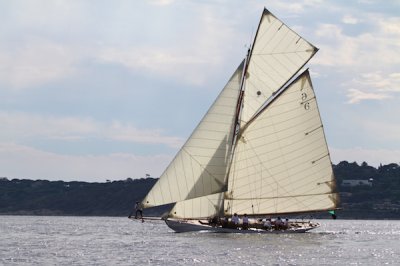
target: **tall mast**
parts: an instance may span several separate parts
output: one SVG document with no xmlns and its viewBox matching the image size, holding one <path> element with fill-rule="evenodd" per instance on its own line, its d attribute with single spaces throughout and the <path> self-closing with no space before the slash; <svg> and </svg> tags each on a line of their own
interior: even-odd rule
<svg viewBox="0 0 400 266">
<path fill-rule="evenodd" d="M 245 83 L 246 75 L 249 64 L 250 59 L 260 26 L 262 20 L 266 10 L 265 7 L 261 16 L 260 21 L 258 25 L 257 31 L 251 44 L 249 49 L 247 50 L 247 54 L 245 60 L 241 79 L 240 86 L 240 94 L 237 102 L 235 122 L 233 126 L 234 126 L 230 156 L 230 160 L 228 166 L 228 170 L 226 175 L 226 179 L 225 183 L 228 184 L 231 168 L 233 162 L 234 154 L 237 142 L 237 138 L 240 134 L 241 129 L 240 128 L 240 120 L 243 107 L 243 102 L 245 90 Z M 224 208 L 224 202 L 221 207 Z M 225 202 L 225 196 L 223 200 Z"/>
</svg>

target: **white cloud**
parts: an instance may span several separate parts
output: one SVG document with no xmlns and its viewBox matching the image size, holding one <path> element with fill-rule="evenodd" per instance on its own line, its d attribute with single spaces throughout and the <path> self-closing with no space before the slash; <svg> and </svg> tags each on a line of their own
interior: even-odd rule
<svg viewBox="0 0 400 266">
<path fill-rule="evenodd" d="M 67 46 L 55 43 L 48 40 L 35 38 L 31 39 L 23 45 L 18 45 L 15 47 L 11 47 L 0 44 L 0 81 L 14 88 L 20 88 L 29 87 L 60 79 L 73 75 L 76 71 L 73 65 L 76 61 L 77 57 L 71 49 Z"/>
<path fill-rule="evenodd" d="M 396 35 L 400 36 L 400 18 L 398 17 L 389 17 L 391 18 L 386 18 L 378 21 L 379 25 L 383 32 L 384 33 Z M 399 43 L 398 41 L 397 43 Z"/>
<path fill-rule="evenodd" d="M 342 22 L 346 24 L 357 24 L 361 21 L 360 20 L 350 15 L 346 15 L 342 18 Z"/>
<path fill-rule="evenodd" d="M 181 54 L 171 51 L 164 51 L 160 49 L 148 47 L 146 48 L 137 48 L 123 50 L 112 48 L 103 50 L 99 56 L 99 59 L 105 62 L 112 63 L 118 63 L 130 69 L 135 72 L 147 72 L 147 75 L 155 76 L 172 77 L 191 84 L 200 85 L 207 79 L 205 74 L 194 70 L 204 68 L 206 65 L 215 63 L 212 59 L 204 58 L 197 55 L 191 55 Z"/>
<path fill-rule="evenodd" d="M 391 92 L 400 92 L 400 73 L 383 73 L 380 71 L 375 71 L 377 72 L 362 73 L 355 77 L 351 80 L 343 84 L 346 87 L 351 88 L 347 90 L 346 95 L 348 99 L 348 103 L 357 103 L 364 100 L 382 100 L 395 97 Z"/>
<path fill-rule="evenodd" d="M 176 1 L 174 0 L 149 0 L 150 4 L 158 6 L 165 6 L 173 4 Z"/>
<path fill-rule="evenodd" d="M 349 89 L 346 96 L 349 98 L 348 103 L 352 104 L 354 103 L 358 103 L 364 100 L 381 100 L 385 99 L 390 98 L 390 96 L 386 94 L 382 93 L 368 93 L 355 89 Z"/>
<path fill-rule="evenodd" d="M 288 0 L 290 1 L 270 1 L 272 2 L 268 5 L 277 10 L 283 10 L 286 12 L 297 15 L 304 13 L 304 11 L 308 8 L 310 8 L 323 4 L 324 0 L 310 0 L 292 1 Z"/>
<path fill-rule="evenodd" d="M 183 138 L 163 136 L 163 130 L 157 129 L 150 130 L 148 129 L 139 129 L 131 125 L 122 123 L 115 120 L 111 125 L 105 125 L 105 136 L 113 140 L 132 142 L 144 143 L 153 144 L 164 144 L 169 146 L 173 148 L 178 148 L 182 146 L 183 142 Z"/>
<path fill-rule="evenodd" d="M 348 23 L 358 23 L 363 21 L 359 34 L 349 35 L 345 32 L 343 26 L 331 24 L 319 24 L 315 32 L 315 36 L 317 36 L 320 42 L 319 46 L 321 49 L 313 63 L 325 67 L 337 75 L 342 75 L 346 77 L 348 73 L 353 73 L 353 76 L 340 84 L 343 89 L 347 91 L 348 103 L 357 103 L 364 100 L 381 100 L 396 97 L 393 93 L 400 91 L 400 82 L 398 74 L 398 70 L 400 66 L 400 56 L 399 52 L 400 48 L 400 20 L 397 18 L 388 18 L 384 17 L 380 14 L 375 14 L 359 12 L 359 18 L 355 19 L 349 15 L 342 18 Z"/>
<path fill-rule="evenodd" d="M 100 61 L 110 63 L 116 63 L 124 66 L 134 72 L 150 76 L 154 76 L 172 79 L 191 85 L 199 86 L 203 85 L 213 76 L 218 72 L 225 71 L 227 59 L 231 53 L 237 46 L 233 48 L 230 44 L 237 40 L 237 36 L 243 34 L 238 32 L 237 23 L 233 29 L 231 21 L 220 15 L 216 9 L 206 4 L 195 4 L 196 12 L 192 17 L 190 23 L 191 27 L 186 27 L 180 30 L 176 30 L 173 24 L 168 31 L 170 36 L 155 45 L 136 43 L 130 46 L 114 47 L 109 47 L 101 50 L 96 56 Z M 239 64 L 242 58 L 238 57 L 235 64 Z M 232 65 L 229 70 L 233 72 L 236 65 Z M 176 40 L 171 44 L 167 39 L 172 39 Z M 239 45 L 244 45 L 248 39 L 246 39 Z M 245 54 L 245 50 L 243 48 L 243 58 Z M 152 33 L 157 35 L 157 32 Z"/>
<path fill-rule="evenodd" d="M 174 148 L 179 148 L 183 143 L 182 138 L 165 136 L 162 129 L 140 129 L 130 124 L 113 121 L 108 123 L 96 121 L 91 118 L 71 117 L 42 116 L 23 113 L 0 112 L 0 123 L 2 126 L 2 130 L 0 133 L 0 141 L 12 141 L 16 142 L 27 139 L 56 139 L 60 140 L 71 141 L 94 138 L 98 139 L 153 144 L 162 144 Z"/>
<path fill-rule="evenodd" d="M 330 148 L 331 156 L 333 163 L 337 164 L 338 163 L 345 160 L 350 162 L 354 161 L 358 163 L 367 162 L 368 164 L 376 167 L 380 165 L 380 163 L 384 164 L 395 163 L 400 163 L 400 150 L 376 149 L 368 149 L 360 147 L 356 148 L 350 148 L 344 149 L 334 148 Z"/>
<path fill-rule="evenodd" d="M 158 178 L 172 157 L 165 155 L 143 156 L 138 156 L 131 154 L 118 153 L 100 156 L 73 156 L 56 154 L 42 151 L 26 146 L 10 143 L 0 143 L 0 167 L 1 171 L 0 175 L 10 178 L 22 178 L 37 179 L 60 180 L 70 181 L 77 180 L 83 180 L 93 182 L 103 182 L 107 179 L 114 180 L 122 180 L 128 177 L 135 178 L 144 177 L 146 172 Z"/>
</svg>

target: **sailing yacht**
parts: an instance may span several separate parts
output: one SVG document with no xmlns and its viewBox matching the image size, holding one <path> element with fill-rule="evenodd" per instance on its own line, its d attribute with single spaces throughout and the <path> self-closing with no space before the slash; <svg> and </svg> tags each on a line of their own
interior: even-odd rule
<svg viewBox="0 0 400 266">
<path fill-rule="evenodd" d="M 269 11 L 264 8 L 253 43 L 247 54 L 191 135 L 141 203 L 144 208 L 148 208 L 173 203 L 173 209 L 163 218 L 168 226 L 177 232 L 197 231 L 259 233 L 293 233 L 304 232 L 316 228 L 320 224 L 309 221 L 290 221 L 287 227 L 274 229 L 266 228 L 261 224 L 261 219 L 316 212 L 329 211 L 336 209 L 338 201 L 331 161 L 309 71 L 299 72 L 318 50 L 317 48 L 293 31 Z M 235 225 L 228 219 L 234 215 L 250 217 L 249 225 L 245 228 L 241 224 Z"/>
</svg>

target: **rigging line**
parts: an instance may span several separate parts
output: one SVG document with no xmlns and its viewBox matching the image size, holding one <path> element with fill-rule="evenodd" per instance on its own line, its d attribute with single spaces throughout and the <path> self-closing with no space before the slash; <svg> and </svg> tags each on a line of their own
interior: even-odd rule
<svg viewBox="0 0 400 266">
<path fill-rule="evenodd" d="M 306 63 L 310 60 L 312 56 L 310 56 L 307 60 L 291 77 L 285 81 L 279 89 L 271 97 L 267 99 L 266 103 L 262 106 L 260 108 L 247 122 L 245 126 L 243 127 L 242 131 L 243 131 L 266 109 L 280 97 L 286 91 L 290 88 L 292 88 L 292 85 L 308 74 L 308 69 L 307 69 L 293 80 L 292 80 L 290 84 L 287 84 Z"/>
<path fill-rule="evenodd" d="M 195 176 L 194 173 L 193 162 L 194 161 L 190 160 L 190 167 L 192 174 L 192 178 L 193 184 L 196 184 Z M 197 193 L 197 186 L 194 186 L 194 189 L 195 195 L 199 195 Z M 192 211 L 194 208 L 194 199 L 192 202 Z M 202 184 L 204 188 L 204 184 L 202 180 Z"/>
<path fill-rule="evenodd" d="M 284 199 L 289 198 L 289 199 L 301 197 L 305 197 L 322 196 L 326 195 L 337 194 L 330 191 L 331 192 L 321 193 L 317 193 L 302 195 L 293 195 L 274 197 L 265 197 L 255 198 L 258 200 L 263 200 L 280 199 Z M 245 201 L 252 200 L 252 198 L 229 198 L 230 200 L 237 201 Z M 308 206 L 307 205 L 301 202 L 298 202 L 302 204 L 300 205 L 306 206 Z"/>
<path fill-rule="evenodd" d="M 178 190 L 179 198 L 182 198 L 181 191 L 180 192 L 179 182 L 177 178 L 177 176 L 175 173 L 175 179 L 177 190 Z M 174 168 L 174 172 L 177 173 L 176 164 L 173 164 Z M 171 199 L 173 198 L 171 193 Z M 172 191 L 171 189 L 170 187 L 170 191 Z M 169 178 L 168 179 L 169 181 Z"/>
<path fill-rule="evenodd" d="M 289 69 L 289 64 L 287 64 L 286 62 L 284 63 L 283 64 L 281 60 L 278 60 L 282 58 L 277 58 L 277 56 L 275 55 L 271 55 L 272 59 L 273 58 L 280 63 L 281 67 L 285 69 L 288 73 L 292 72 L 293 71 Z M 293 62 L 292 61 L 287 55 L 283 55 L 288 62 L 292 63 L 293 66 L 297 66 L 297 64 Z"/>
<path fill-rule="evenodd" d="M 287 50 L 288 48 L 289 47 L 293 44 L 294 40 L 298 37 L 294 35 L 293 35 L 290 41 L 287 41 L 287 45 L 285 47 L 281 47 L 283 51 L 284 50 Z M 290 36 L 286 36 L 288 40 L 289 37 Z M 300 38 L 301 40 L 301 37 Z"/>
<path fill-rule="evenodd" d="M 289 191 L 282 186 L 280 184 L 273 175 L 269 172 L 268 168 L 265 167 L 263 163 L 261 163 L 261 159 L 259 158 L 257 153 L 255 151 L 254 146 L 253 148 L 250 142 L 249 144 L 253 150 L 255 154 L 256 154 L 262 168 L 265 169 L 270 176 L 275 182 L 275 183 L 277 186 L 277 190 L 280 189 L 284 191 L 285 193 L 289 193 Z M 298 199 L 295 199 L 300 205 L 304 205 L 305 204 Z M 285 168 L 287 169 L 283 172 L 286 172 L 289 177 L 288 170 L 290 169 Z M 282 164 L 285 166 L 286 168 L 286 164 Z"/>
<path fill-rule="evenodd" d="M 254 137 L 250 139 L 248 138 L 247 137 L 246 141 L 251 140 L 258 140 L 269 137 L 274 136 L 277 134 L 283 133 L 286 132 L 292 132 L 294 127 L 295 129 L 297 125 L 302 125 L 302 123 L 298 123 L 300 124 L 297 124 L 292 127 L 285 128 L 266 135 L 263 136 L 265 137 Z M 299 130 L 289 135 L 284 136 L 286 137 L 281 137 L 280 140 L 285 140 L 290 139 L 295 136 L 298 136 L 298 139 L 303 139 L 304 137 L 303 133 L 305 129 L 299 129 Z M 274 141 L 272 140 L 268 142 L 267 143 L 266 139 L 262 145 L 261 143 L 259 147 L 269 145 L 273 143 Z M 264 129 L 265 130 L 270 128 L 271 127 L 267 126 L 256 130 L 255 128 L 253 131 L 253 132 L 257 132 L 262 130 Z M 289 143 L 286 145 L 282 147 L 287 147 L 293 145 Z M 275 151 L 279 149 L 273 149 L 275 150 L 271 150 L 271 151 Z"/>
<path fill-rule="evenodd" d="M 184 178 L 186 186 L 187 193 L 188 192 L 190 192 L 187 179 L 186 177 L 186 173 L 185 168 L 182 168 L 184 175 L 185 178 Z M 181 156 L 181 164 L 184 165 L 183 156 Z M 178 180 L 176 180 L 178 185 L 178 191 L 179 189 L 179 185 Z M 174 164 L 175 166 L 176 168 L 176 164 Z"/>
<path fill-rule="evenodd" d="M 267 41 L 262 48 L 258 49 L 262 51 L 266 49 L 268 47 L 266 46 L 271 46 L 270 50 L 272 51 L 276 48 L 283 39 L 286 36 L 282 36 L 284 37 L 280 39 L 277 38 L 281 35 L 280 29 L 283 25 L 283 23 L 277 19 L 271 24 L 266 26 L 267 30 L 263 32 L 265 33 L 258 39 L 262 40 L 264 36 L 270 33 L 271 37 L 267 39 Z M 278 23 L 282 23 L 281 24 L 278 28 L 273 27 L 273 26 Z M 271 47 L 272 46 L 274 42 L 278 42 L 277 43 L 275 46 L 275 47 Z M 285 33 L 288 34 L 288 32 Z"/>
<path fill-rule="evenodd" d="M 252 60 L 252 66 L 254 66 L 254 70 L 250 68 L 250 78 L 246 79 L 249 80 L 246 82 L 252 82 L 253 76 L 258 76 L 256 75 L 252 75 L 252 71 L 257 72 L 255 71 L 260 71 L 263 75 L 269 78 L 269 79 L 268 83 L 271 81 L 275 83 L 274 86 L 275 87 L 279 86 L 281 82 L 275 80 L 271 74 L 269 73 L 273 71 L 279 76 L 279 75 L 273 65 L 268 63 L 267 59 L 260 57 L 259 56 L 260 61 L 266 65 L 268 67 L 262 66 L 256 60 Z M 255 79 L 267 87 L 272 91 L 271 86 L 259 78 Z M 270 72 L 266 71 L 267 67 L 271 70 Z M 249 83 L 256 87 L 256 84 Z M 260 76 L 262 75 L 257 75 Z"/>
<path fill-rule="evenodd" d="M 243 109 L 243 104 L 245 85 L 245 81 L 246 75 L 253 46 L 248 49 L 246 57 L 242 63 L 244 64 L 243 66 L 242 73 L 240 81 L 239 89 L 239 93 L 236 108 L 236 114 L 232 130 L 232 139 L 230 152 L 228 157 L 227 172 L 226 170 L 225 181 L 226 187 L 230 186 L 229 185 L 229 179 L 234 158 L 234 155 L 240 133 L 240 129 L 241 117 Z M 255 38 L 256 38 L 260 26 L 259 24 Z M 259 22 L 261 23 L 262 16 Z"/>
<path fill-rule="evenodd" d="M 269 53 L 253 53 L 253 55 L 278 55 L 295 54 L 297 55 L 303 53 L 308 53 L 309 51 L 309 49 L 305 49 L 307 50 L 290 51 L 281 52 Z"/>
<path fill-rule="evenodd" d="M 204 172 L 208 173 L 210 177 L 214 178 L 214 179 L 219 186 L 220 184 L 220 183 L 219 179 L 215 176 L 203 166 L 200 162 L 196 160 L 194 156 L 193 156 L 184 148 L 182 148 L 182 152 L 183 150 L 192 160 L 190 161 L 195 161 L 198 165 L 203 171 Z M 203 192 L 204 190 L 204 178 L 198 178 L 202 180 L 203 184 Z M 192 168 L 193 170 L 193 167 Z M 210 180 L 211 182 L 211 179 Z"/>
<path fill-rule="evenodd" d="M 323 128 L 323 125 L 322 124 L 316 128 L 313 129 L 307 132 L 305 132 L 305 135 L 308 135 L 313 132 L 321 128 Z"/>
<path fill-rule="evenodd" d="M 313 164 L 322 159 L 330 155 L 329 152 L 327 154 L 313 161 L 312 160 L 312 164 Z"/>
<path fill-rule="evenodd" d="M 283 35 L 279 32 L 281 27 L 285 25 L 282 22 L 282 24 L 278 30 L 275 34 L 276 36 L 277 34 L 279 38 L 280 37 L 281 37 L 280 40 L 277 40 L 275 46 L 276 47 L 271 47 L 271 52 L 272 52 L 278 48 L 279 46 L 279 48 L 283 48 L 281 44 L 282 42 L 287 41 L 288 34 L 291 32 L 287 30 Z M 288 29 L 286 28 L 288 27 L 284 28 L 284 29 Z M 278 35 L 282 35 L 283 36 L 280 36 Z M 265 46 L 264 47 L 265 49 Z"/>
<path fill-rule="evenodd" d="M 302 102 L 300 102 L 300 105 L 302 105 L 311 101 L 312 100 L 316 99 L 314 95 L 313 97 L 309 98 L 310 99 L 305 100 Z"/>
<path fill-rule="evenodd" d="M 282 84 L 282 80 L 284 81 L 287 75 L 284 75 L 284 73 L 280 73 L 276 65 L 278 65 L 281 67 L 285 67 L 283 63 L 272 54 L 271 55 L 267 57 L 269 58 L 259 57 L 263 63 L 267 66 L 269 70 L 274 72 L 276 76 L 280 77 L 281 81 L 275 81 L 278 87 Z M 266 67 L 264 65 L 263 67 L 258 64 L 256 65 L 261 69 L 266 69 Z M 293 71 L 287 71 L 290 73 Z M 253 60 L 254 64 L 257 64 L 254 62 Z M 266 73 L 265 70 L 264 73 Z"/>
<path fill-rule="evenodd" d="M 280 139 L 281 141 L 292 138 L 293 137 L 297 135 L 300 139 L 299 141 L 300 141 L 305 144 L 291 151 L 294 152 L 300 150 L 310 145 L 310 143 L 306 141 L 304 136 L 303 133 L 303 129 L 301 129 L 296 132 L 292 134 L 285 137 L 281 137 Z M 274 143 L 274 141 L 266 142 L 264 140 L 264 144 L 260 144 L 256 147 L 260 148 L 261 147 L 270 145 Z M 263 153 L 258 154 L 260 155 L 264 155 L 269 153 L 270 152 L 274 152 L 280 149 L 276 148 Z M 276 134 L 287 131 L 285 130 L 283 131 L 279 131 L 274 134 L 268 134 L 266 137 L 274 136 Z M 281 146 L 285 148 L 293 146 L 293 144 L 288 143 L 287 145 Z M 257 140 L 261 138 L 253 138 L 252 139 L 248 139 L 245 141 Z M 316 149 L 323 146 L 323 144 L 315 148 Z M 270 159 L 275 159 L 280 157 L 278 156 L 276 157 Z M 321 135 L 318 139 L 322 138 L 322 133 Z M 292 129 L 294 128 L 289 128 Z M 257 131 L 252 131 L 255 132 Z"/>
<path fill-rule="evenodd" d="M 326 171 L 323 169 L 327 169 L 331 174 L 331 170 L 330 165 L 326 165 L 324 168 L 320 169 L 316 169 L 312 172 L 310 172 L 308 176 L 314 176 L 320 173 Z M 314 184 L 321 179 L 317 177 L 300 186 L 298 184 L 296 188 L 300 188 L 307 187 L 309 186 L 307 185 Z M 304 169 L 300 169 L 300 170 L 293 173 L 293 176 L 299 175 L 307 171 L 310 171 L 310 168 L 306 168 Z M 289 169 L 296 169 L 300 166 L 304 164 L 304 160 L 295 165 Z M 291 183 L 292 186 L 298 183 L 304 181 L 302 180 L 296 180 L 292 182 Z M 268 186 L 266 187 L 271 186 L 276 183 L 269 183 L 265 185 Z M 290 179 L 288 178 L 284 178 L 280 180 L 283 181 Z M 262 179 L 262 178 L 253 181 L 258 182 Z M 287 191 L 285 192 L 289 193 L 292 191 Z M 244 186 L 237 188 L 238 189 L 242 188 Z M 278 176 L 281 173 L 277 173 Z M 330 173 L 329 176 L 331 175 Z"/>
<path fill-rule="evenodd" d="M 291 121 L 296 121 L 300 118 L 305 118 L 301 121 L 295 124 L 290 125 L 292 126 L 287 126 L 281 129 L 276 131 L 276 132 L 265 135 L 263 137 L 267 137 L 276 133 L 284 132 L 292 129 L 304 124 L 304 121 L 310 121 L 316 118 L 317 117 L 318 119 L 318 114 L 309 113 L 296 114 L 298 113 L 296 109 L 292 109 L 287 111 L 286 111 L 279 113 L 281 114 L 276 114 L 272 115 L 265 112 L 258 117 L 260 122 L 264 120 L 277 119 L 279 119 L 279 116 L 293 113 L 296 115 L 286 119 L 275 123 L 276 125 L 280 125 L 280 127 L 281 127 Z M 262 127 L 257 128 L 259 129 L 254 129 L 255 132 L 260 131 L 262 131 L 269 128 L 269 126 L 264 126 Z M 268 110 L 272 110 L 276 107 L 272 107 Z M 288 137 L 293 136 L 292 134 Z M 256 139 L 258 138 L 254 138 L 252 139 Z"/>
<path fill-rule="evenodd" d="M 253 44 L 258 40 L 263 39 L 264 36 L 270 33 L 272 34 L 271 38 L 269 38 L 268 37 L 267 42 L 262 49 L 263 50 L 268 43 L 271 42 L 276 34 L 275 32 L 275 35 L 272 31 L 274 30 L 274 24 L 281 22 L 275 16 L 275 20 L 271 23 L 268 24 L 270 25 L 265 26 L 266 30 L 265 30 L 258 36 L 259 31 L 261 27 L 261 24 L 265 14 L 263 13 L 260 20 L 256 34 L 254 39 Z"/>
<path fill-rule="evenodd" d="M 250 194 L 251 197 L 253 194 L 254 189 L 256 191 L 256 189 L 252 188 L 251 185 L 254 185 L 256 188 L 257 184 L 254 182 L 250 182 L 250 177 L 251 177 L 249 173 L 248 174 L 249 168 L 248 166 L 249 164 L 248 162 L 250 161 L 250 166 L 254 168 L 256 168 L 255 164 L 252 164 L 252 160 L 248 160 L 250 159 L 248 158 L 246 158 L 245 164 L 246 162 L 247 182 L 249 188 Z M 253 205 L 253 201 L 251 201 L 252 207 Z M 254 193 L 256 194 L 258 193 Z"/>
<path fill-rule="evenodd" d="M 265 166 L 260 157 L 256 151 L 256 149 L 251 145 L 251 141 L 249 144 L 249 145 L 251 149 L 251 151 L 252 149 L 255 155 L 256 155 L 255 157 L 259 162 L 260 165 L 262 169 L 266 169 L 265 170 L 270 177 L 274 180 L 277 185 L 279 184 L 277 183 L 279 183 L 271 173 L 267 167 Z M 286 192 L 287 192 L 283 187 L 282 189 Z"/>
</svg>

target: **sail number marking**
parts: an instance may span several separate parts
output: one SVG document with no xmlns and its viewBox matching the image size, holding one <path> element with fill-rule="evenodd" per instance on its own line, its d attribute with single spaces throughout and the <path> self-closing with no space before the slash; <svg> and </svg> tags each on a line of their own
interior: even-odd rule
<svg viewBox="0 0 400 266">
<path fill-rule="evenodd" d="M 305 110 L 309 110 L 310 108 L 309 100 L 307 100 L 308 96 L 304 91 L 301 95 L 301 103 L 304 107 Z"/>
</svg>

